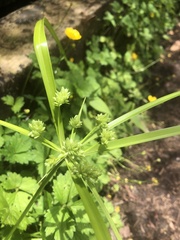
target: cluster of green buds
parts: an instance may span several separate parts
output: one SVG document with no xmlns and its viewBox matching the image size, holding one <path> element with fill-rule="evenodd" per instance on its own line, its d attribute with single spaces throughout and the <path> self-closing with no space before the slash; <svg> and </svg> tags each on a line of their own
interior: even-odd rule
<svg viewBox="0 0 180 240">
<path fill-rule="evenodd" d="M 93 185 L 97 183 L 97 180 L 101 173 L 95 164 L 91 163 L 89 163 L 86 159 L 82 159 L 79 163 L 74 164 L 71 166 L 71 170 L 74 176 L 76 176 L 80 177 L 85 180 L 88 184 L 89 185 L 93 184 Z"/>
<path fill-rule="evenodd" d="M 64 104 L 68 104 L 69 103 L 69 99 L 71 94 L 67 88 L 62 87 L 60 91 L 56 91 L 55 96 L 53 99 L 54 99 L 54 103 L 56 107 L 57 106 L 59 107 Z"/>
<path fill-rule="evenodd" d="M 75 128 L 80 128 L 82 125 L 82 121 L 80 120 L 80 116 L 79 115 L 75 115 L 74 117 L 70 119 L 69 123 L 71 127 L 77 129 Z"/>
<path fill-rule="evenodd" d="M 29 128 L 32 130 L 29 132 L 29 136 L 35 139 L 39 137 L 40 137 L 40 136 L 45 129 L 44 123 L 40 120 L 32 120 L 31 124 L 30 122 L 29 124 Z"/>
<path fill-rule="evenodd" d="M 67 154 L 67 160 L 74 163 L 76 162 L 80 163 L 79 162 L 84 156 L 84 152 L 82 148 L 82 146 L 80 142 L 76 142 L 76 141 L 70 138 L 67 138 L 62 145 L 62 151 Z"/>
<path fill-rule="evenodd" d="M 105 146 L 109 143 L 108 142 L 115 139 L 115 133 L 108 128 L 108 124 L 107 124 L 109 120 L 109 118 L 108 114 L 101 114 L 103 113 L 96 115 L 96 119 L 98 123 L 99 125 L 100 123 L 100 140 L 102 145 Z"/>
</svg>

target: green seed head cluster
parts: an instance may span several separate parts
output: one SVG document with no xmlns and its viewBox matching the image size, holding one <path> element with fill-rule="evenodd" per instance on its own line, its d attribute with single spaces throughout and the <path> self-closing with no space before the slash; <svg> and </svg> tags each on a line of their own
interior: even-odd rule
<svg viewBox="0 0 180 240">
<path fill-rule="evenodd" d="M 59 106 L 58 107 L 64 104 L 65 104 L 69 103 L 69 99 L 71 94 L 67 88 L 62 87 L 61 90 L 62 91 L 56 91 L 55 96 L 53 99 L 54 99 L 54 102 L 55 106 Z"/>
<path fill-rule="evenodd" d="M 104 114 L 100 113 L 102 114 L 98 114 L 96 117 L 97 122 L 103 125 L 104 123 L 106 125 L 109 120 L 110 120 L 108 114 Z"/>
<path fill-rule="evenodd" d="M 29 127 L 31 130 L 29 134 L 29 136 L 35 139 L 39 137 L 40 137 L 40 136 L 45 129 L 44 123 L 40 120 L 33 120 L 31 121 L 33 122 L 29 123 Z"/>
<path fill-rule="evenodd" d="M 103 145 L 107 145 L 109 141 L 114 140 L 115 139 L 115 135 L 113 131 L 112 131 L 107 128 L 103 128 L 100 135 L 101 141 L 101 142 Z"/>
<path fill-rule="evenodd" d="M 75 164 L 71 167 L 72 172 L 74 175 L 75 176 L 81 177 L 89 184 L 94 184 L 96 183 L 99 176 L 101 175 L 99 169 L 94 165 L 96 164 L 89 163 L 89 162 L 85 160 L 87 159 L 82 159 L 79 163 Z"/>
<path fill-rule="evenodd" d="M 80 128 L 82 125 L 82 121 L 80 119 L 79 115 L 75 115 L 74 117 L 70 119 L 69 123 L 72 128 Z"/>
<path fill-rule="evenodd" d="M 66 157 L 68 161 L 75 163 L 75 162 L 79 162 L 84 156 L 84 152 L 82 148 L 81 143 L 75 141 L 69 138 L 67 138 L 62 146 L 62 150 L 67 154 L 67 157 Z"/>
<path fill-rule="evenodd" d="M 108 114 L 104 114 L 100 113 L 102 114 L 98 114 L 96 118 L 97 121 L 100 125 L 100 140 L 102 145 L 106 146 L 108 143 L 110 141 L 115 139 L 115 135 L 113 131 L 109 130 L 108 125 L 109 124 L 107 124 L 110 119 L 109 118 Z"/>
</svg>

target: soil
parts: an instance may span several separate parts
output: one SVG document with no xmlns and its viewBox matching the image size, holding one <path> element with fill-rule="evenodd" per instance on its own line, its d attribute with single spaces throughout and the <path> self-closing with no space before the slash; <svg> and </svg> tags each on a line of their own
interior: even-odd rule
<svg viewBox="0 0 180 240">
<path fill-rule="evenodd" d="M 113 201 L 115 205 L 120 207 L 120 212 L 124 227 L 120 230 L 124 240 L 180 240 L 180 135 L 162 140 L 138 145 L 129 148 L 124 156 L 132 163 L 124 165 L 129 168 L 129 171 L 119 168 L 118 170 L 120 178 L 115 178 L 111 184 L 120 183 L 120 190 L 113 195 Z M 180 22 L 174 30 L 169 32 L 170 39 L 166 44 L 166 52 L 163 61 L 152 68 L 151 91 L 153 95 L 159 97 L 175 91 L 180 90 Z M 149 111 L 150 125 L 150 130 L 168 127 L 180 124 L 180 101 L 178 97 L 164 104 Z"/>
</svg>

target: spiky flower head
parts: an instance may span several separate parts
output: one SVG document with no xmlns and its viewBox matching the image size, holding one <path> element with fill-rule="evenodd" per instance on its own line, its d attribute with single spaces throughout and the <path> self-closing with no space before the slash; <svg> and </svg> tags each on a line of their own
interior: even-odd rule
<svg viewBox="0 0 180 240">
<path fill-rule="evenodd" d="M 82 125 L 82 121 L 80 119 L 79 115 L 75 115 L 74 117 L 70 119 L 69 123 L 72 128 L 80 128 Z"/>
<path fill-rule="evenodd" d="M 61 105 L 69 103 L 69 99 L 71 94 L 67 88 L 62 87 L 60 91 L 56 91 L 55 96 L 53 99 L 54 99 L 54 102 L 55 106 L 61 106 Z"/>
<path fill-rule="evenodd" d="M 100 135 L 101 141 L 101 142 L 103 145 L 107 145 L 109 142 L 110 141 L 115 139 L 115 133 L 112 131 L 106 128 L 102 129 L 102 131 Z"/>
<path fill-rule="evenodd" d="M 40 120 L 33 120 L 31 121 L 33 122 L 29 123 L 29 127 L 31 130 L 29 134 L 29 136 L 35 139 L 39 137 L 40 137 L 40 136 L 45 129 L 44 123 Z"/>
</svg>

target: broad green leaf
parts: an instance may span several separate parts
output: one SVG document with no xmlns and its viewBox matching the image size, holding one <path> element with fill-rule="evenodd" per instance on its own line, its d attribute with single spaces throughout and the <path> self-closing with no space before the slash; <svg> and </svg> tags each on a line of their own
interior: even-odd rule
<svg viewBox="0 0 180 240">
<path fill-rule="evenodd" d="M 11 110 L 15 113 L 18 113 L 24 105 L 25 104 L 24 99 L 23 97 L 17 97 L 15 100 L 14 104 L 11 109 L 13 109 Z"/>
<path fill-rule="evenodd" d="M 3 209 L 0 209 L 1 221 L 1 223 L 7 225 L 11 225 L 11 226 L 15 225 L 18 219 L 25 208 L 29 202 L 30 195 L 24 192 L 20 191 L 12 193 L 5 192 L 4 191 L 3 196 L 6 200 L 6 204 L 5 204 Z M 34 221 L 33 218 L 29 217 L 24 217 L 20 224 L 19 224 L 18 228 L 22 230 L 26 230 L 27 226 Z M 3 198 L 1 197 L 0 197 L 1 200 Z"/>
<path fill-rule="evenodd" d="M 75 222 L 73 218 L 69 215 L 68 208 L 66 208 L 58 206 L 53 206 L 53 207 L 49 209 L 45 215 L 45 221 L 44 226 L 45 224 L 45 230 L 46 238 L 47 240 L 51 239 L 56 240 L 66 240 L 73 239 L 74 234 L 75 230 Z"/>
<path fill-rule="evenodd" d="M 14 97 L 10 95 L 7 95 L 1 98 L 6 105 L 13 106 L 14 102 Z"/>
<path fill-rule="evenodd" d="M 1 186 L 6 190 L 21 190 L 26 192 L 30 194 L 32 194 L 37 190 L 38 186 L 36 180 L 31 178 L 32 177 L 23 177 L 17 173 L 9 172 L 5 175 L 5 174 L 0 176 Z"/>
<path fill-rule="evenodd" d="M 12 163 L 18 162 L 22 164 L 27 164 L 31 159 L 31 155 L 30 151 L 31 147 L 31 139 L 30 139 L 25 136 L 18 133 L 15 133 L 10 139 L 9 137 L 9 141 L 5 142 L 4 150 L 5 160 L 7 160 Z"/>
<path fill-rule="evenodd" d="M 50 170 L 39 182 L 39 187 L 33 196 L 30 200 L 28 204 L 27 204 L 25 209 L 24 210 L 18 218 L 15 224 L 8 234 L 5 238 L 5 240 L 9 240 L 15 231 L 24 219 L 27 214 L 31 208 L 32 206 L 38 198 L 39 196 L 42 192 L 44 188 L 49 182 L 52 177 L 59 167 L 63 161 L 64 160 L 64 156 L 62 156 Z"/>
<path fill-rule="evenodd" d="M 76 226 L 76 231 L 75 236 L 78 232 L 79 237 L 81 236 L 80 240 L 81 239 L 86 240 L 86 239 L 88 240 L 88 238 L 90 239 L 94 236 L 94 232 L 90 223 L 89 224 L 89 219 L 82 202 L 83 201 L 79 200 L 74 202 L 73 203 L 71 206 L 71 210 L 74 216 L 75 216 L 75 220 L 77 225 Z"/>
<path fill-rule="evenodd" d="M 53 183 L 53 187 L 55 200 L 59 202 L 61 205 L 68 204 L 71 200 L 72 199 L 77 195 L 77 191 L 71 177 L 69 172 L 65 172 L 67 173 L 64 175 L 60 174 L 57 178 L 57 180 L 54 180 Z"/>
<path fill-rule="evenodd" d="M 96 110 L 103 113 L 109 113 L 107 114 L 111 115 L 110 109 L 109 108 L 105 102 L 99 97 L 97 97 L 93 98 L 93 99 L 89 101 L 89 105 Z"/>
</svg>

